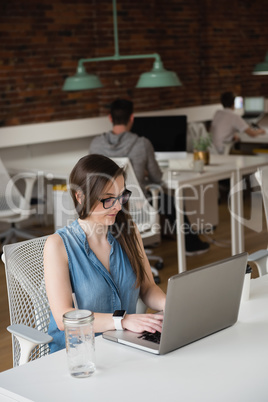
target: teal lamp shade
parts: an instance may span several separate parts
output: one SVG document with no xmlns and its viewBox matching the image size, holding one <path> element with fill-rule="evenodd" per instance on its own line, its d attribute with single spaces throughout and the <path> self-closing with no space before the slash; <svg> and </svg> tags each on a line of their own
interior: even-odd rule
<svg viewBox="0 0 268 402">
<path fill-rule="evenodd" d="M 151 71 L 143 73 L 140 77 L 138 82 L 135 88 L 147 88 L 162 87 L 166 87 L 181 86 L 182 84 L 180 80 L 175 72 L 169 71 L 164 68 L 162 63 L 160 60 L 156 60 Z"/>
<path fill-rule="evenodd" d="M 268 75 L 268 51 L 265 58 L 265 61 L 256 65 L 252 74 L 257 75 Z"/>
<path fill-rule="evenodd" d="M 64 83 L 62 90 L 67 91 L 72 91 L 85 90 L 101 88 L 103 86 L 99 79 L 96 75 L 90 74 L 87 73 L 84 67 L 85 66 L 78 66 L 77 71 L 77 73 L 73 76 L 67 78 Z"/>
</svg>

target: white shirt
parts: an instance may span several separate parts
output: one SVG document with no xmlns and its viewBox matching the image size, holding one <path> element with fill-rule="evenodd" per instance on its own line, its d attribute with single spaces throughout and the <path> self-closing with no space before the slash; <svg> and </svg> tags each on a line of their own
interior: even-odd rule
<svg viewBox="0 0 268 402">
<path fill-rule="evenodd" d="M 217 111 L 214 116 L 211 126 L 211 131 L 213 143 L 219 153 L 222 153 L 224 149 L 224 141 L 231 141 L 234 135 L 238 132 L 242 132 L 246 130 L 249 126 L 240 116 L 234 113 L 232 109 L 226 107 L 225 109 Z"/>
</svg>

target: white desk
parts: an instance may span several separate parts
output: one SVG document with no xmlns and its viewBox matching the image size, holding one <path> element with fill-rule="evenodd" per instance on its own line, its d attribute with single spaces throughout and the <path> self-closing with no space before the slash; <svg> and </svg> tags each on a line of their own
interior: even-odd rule
<svg viewBox="0 0 268 402">
<path fill-rule="evenodd" d="M 68 374 L 65 350 L 0 374 L 0 401 L 70 402 L 79 401 L 101 402 L 124 400 L 131 402 L 144 401 L 221 402 L 268 402 L 268 384 L 267 380 L 268 364 L 267 352 L 268 346 L 268 275 L 251 281 L 250 300 L 241 304 L 238 322 L 233 326 L 168 354 L 163 356 L 157 356 L 122 345 L 111 342 L 98 337 L 96 341 L 97 371 L 93 376 L 85 379 L 74 379 Z"/>
<path fill-rule="evenodd" d="M 197 185 L 203 185 L 226 179 L 230 179 L 231 187 L 235 186 L 236 182 L 236 171 L 234 166 L 222 166 L 221 163 L 215 163 L 205 167 L 204 173 L 197 173 L 190 170 L 189 166 L 192 160 L 192 156 L 191 154 L 187 156 L 186 160 L 178 161 L 178 170 L 168 169 L 164 172 L 164 182 L 167 188 L 175 190 L 175 200 L 177 220 L 177 244 L 178 266 L 178 271 L 182 272 L 186 270 L 185 239 L 183 231 L 184 219 L 184 197 L 183 192 L 185 188 L 193 187 Z M 237 246 L 236 248 L 238 234 L 237 227 L 235 220 L 235 215 L 231 215 L 231 225 L 232 247 L 232 254 L 236 254 Z M 231 208 L 234 212 L 237 210 L 236 193 L 231 198 Z"/>
<path fill-rule="evenodd" d="M 254 173 L 258 167 L 263 166 L 268 164 L 268 159 L 264 157 L 250 156 L 222 155 L 211 155 L 210 161 L 210 165 L 206 166 L 203 173 L 196 173 L 191 171 L 189 167 L 192 161 L 192 154 L 188 154 L 186 159 L 176 161 L 177 169 L 167 169 L 164 174 L 164 181 L 167 187 L 176 191 L 177 230 L 177 242 L 178 256 L 179 272 L 186 270 L 186 264 L 184 236 L 182 232 L 179 228 L 183 228 L 183 189 L 186 187 L 210 183 L 224 179 L 230 179 L 231 188 L 230 195 L 230 211 L 231 225 L 232 247 L 232 254 L 236 254 L 244 251 L 243 210 L 243 195 L 242 193 L 243 187 L 242 183 L 243 175 Z"/>
</svg>

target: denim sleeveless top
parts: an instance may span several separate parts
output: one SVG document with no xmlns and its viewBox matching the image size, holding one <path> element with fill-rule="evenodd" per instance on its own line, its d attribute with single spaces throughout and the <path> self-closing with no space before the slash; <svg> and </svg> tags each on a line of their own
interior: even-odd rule
<svg viewBox="0 0 268 402">
<path fill-rule="evenodd" d="M 139 288 L 135 288 L 136 276 L 130 264 L 128 257 L 112 234 L 108 231 L 107 239 L 111 247 L 109 260 L 110 264 L 110 273 L 97 258 L 94 252 L 91 250 L 84 232 L 76 219 L 71 225 L 62 228 L 56 231 L 61 237 L 64 243 L 68 258 L 70 278 L 72 289 L 76 296 L 79 309 L 87 309 L 94 312 L 105 313 L 112 313 L 116 310 L 124 309 L 130 314 L 135 313 L 137 300 L 139 295 Z M 53 338 L 53 341 L 49 344 L 51 353 L 61 349 L 65 348 L 65 342 L 64 331 L 59 330 L 52 314 L 50 314 L 50 322 L 48 332 Z"/>
</svg>

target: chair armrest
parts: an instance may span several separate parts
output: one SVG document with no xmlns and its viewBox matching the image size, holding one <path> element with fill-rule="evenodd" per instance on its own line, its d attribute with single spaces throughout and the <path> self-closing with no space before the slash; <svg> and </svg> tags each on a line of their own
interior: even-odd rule
<svg viewBox="0 0 268 402">
<path fill-rule="evenodd" d="M 11 333 L 22 338 L 34 343 L 35 344 L 46 344 L 52 341 L 53 339 L 51 336 L 45 333 L 33 328 L 27 326 L 22 324 L 14 324 L 7 327 L 7 330 Z"/>
<path fill-rule="evenodd" d="M 52 341 L 53 339 L 51 336 L 35 329 L 22 324 L 14 324 L 7 327 L 7 330 L 14 335 L 17 339 L 20 345 L 21 352 L 20 356 L 19 365 L 26 364 L 29 360 L 30 355 L 33 349 L 38 345 L 42 344 L 46 344 Z"/>
</svg>

